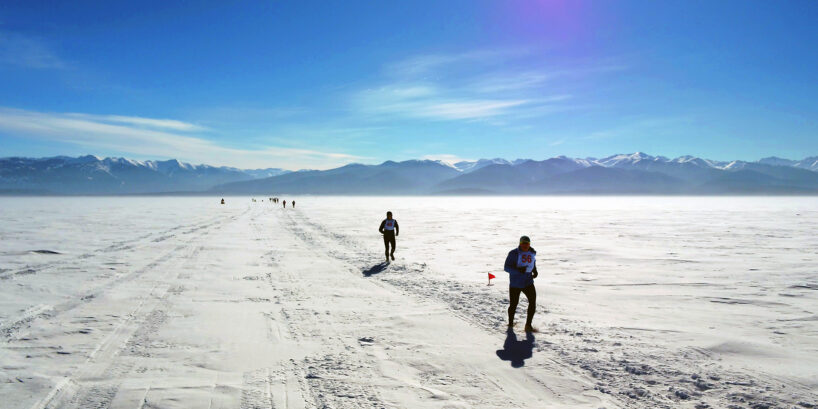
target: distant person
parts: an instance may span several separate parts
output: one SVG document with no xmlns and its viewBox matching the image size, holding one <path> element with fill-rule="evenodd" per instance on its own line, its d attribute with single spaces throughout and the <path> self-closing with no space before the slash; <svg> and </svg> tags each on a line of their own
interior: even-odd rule
<svg viewBox="0 0 818 409">
<path fill-rule="evenodd" d="M 528 236 L 521 236 L 519 242 L 519 246 L 509 252 L 504 265 L 504 269 L 509 275 L 509 294 L 510 304 L 508 308 L 508 327 L 512 328 L 514 324 L 514 319 L 521 292 L 527 297 L 529 303 L 527 313 L 525 328 L 525 332 L 537 332 L 537 329 L 532 326 L 532 322 L 536 309 L 536 292 L 534 284 L 534 280 L 538 275 L 536 264 L 536 252 L 530 245 L 530 240 Z"/>
<path fill-rule="evenodd" d="M 294 208 L 296 207 L 296 203 L 294 199 L 292 202 L 292 207 Z"/>
<path fill-rule="evenodd" d="M 398 222 L 392 218 L 392 212 L 388 211 L 386 215 L 386 219 L 383 220 L 379 227 L 379 231 L 383 236 L 386 261 L 389 262 L 391 255 L 391 260 L 395 260 L 394 254 L 396 245 L 396 238 L 399 234 L 399 229 Z M 391 253 L 390 250 L 390 243 L 391 245 Z"/>
<path fill-rule="evenodd" d="M 221 204 L 224 205 L 225 203 L 225 201 L 222 197 L 221 202 Z"/>
<path fill-rule="evenodd" d="M 283 202 L 283 207 L 286 208 L 287 201 L 285 199 Z"/>
</svg>

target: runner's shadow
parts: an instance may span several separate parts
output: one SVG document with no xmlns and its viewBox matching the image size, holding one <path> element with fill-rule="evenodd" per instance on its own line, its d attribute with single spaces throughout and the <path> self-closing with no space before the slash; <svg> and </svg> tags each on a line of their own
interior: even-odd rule
<svg viewBox="0 0 818 409">
<path fill-rule="evenodd" d="M 511 362 L 511 366 L 517 368 L 524 366 L 524 360 L 532 357 L 535 339 L 533 333 L 526 333 L 526 337 L 525 340 L 518 340 L 516 334 L 512 329 L 508 329 L 506 338 L 502 350 L 497 350 L 496 353 L 499 358 L 503 360 L 507 360 Z"/>
<path fill-rule="evenodd" d="M 365 277 L 368 277 L 379 273 L 383 271 L 388 267 L 389 263 L 383 262 L 380 263 L 375 265 L 363 271 L 362 272 Z"/>
</svg>

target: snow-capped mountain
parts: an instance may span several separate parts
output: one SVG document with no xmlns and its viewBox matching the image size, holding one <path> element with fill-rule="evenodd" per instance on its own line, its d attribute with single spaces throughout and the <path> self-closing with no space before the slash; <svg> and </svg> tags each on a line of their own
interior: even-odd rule
<svg viewBox="0 0 818 409">
<path fill-rule="evenodd" d="M 194 165 L 173 159 L 164 161 L 140 161 L 123 158 L 102 158 L 90 155 L 73 158 L 64 156 L 44 158 L 0 158 L 0 190 L 10 192 L 33 192 L 63 194 L 123 194 L 205 190 L 217 184 L 278 175 L 287 172 L 280 169 L 260 169 L 247 171 L 226 167 L 215 167 L 207 165 Z"/>
<path fill-rule="evenodd" d="M 631 154 L 622 154 L 601 158 L 572 158 L 561 156 L 540 161 L 526 159 L 508 160 L 498 158 L 459 162 L 452 165 L 438 161 L 385 162 L 379 165 L 351 165 L 327 171 L 313 171 L 297 175 L 286 175 L 253 181 L 228 184 L 214 188 L 214 192 L 249 193 L 268 191 L 296 193 L 335 194 L 419 194 L 428 193 L 451 194 L 556 194 L 579 193 L 709 194 L 724 193 L 818 193 L 818 173 L 790 166 L 775 166 L 758 162 L 732 161 L 728 162 L 685 156 L 672 159 L 638 152 Z"/>
<path fill-rule="evenodd" d="M 432 186 L 458 175 L 462 172 L 446 162 L 431 160 L 409 160 L 401 162 L 387 161 L 377 165 L 351 164 L 335 169 L 320 171 L 301 171 L 258 180 L 230 183 L 211 188 L 214 193 L 255 193 L 280 192 L 310 194 L 416 194 L 427 193 Z"/>
<path fill-rule="evenodd" d="M 818 194 L 818 157 L 793 160 L 771 157 L 755 161 L 718 161 L 690 156 L 670 158 L 637 152 L 630 154 L 619 154 L 601 158 L 572 158 L 561 156 L 543 160 L 520 159 L 510 160 L 498 158 L 452 163 L 436 160 L 387 161 L 377 165 L 353 164 L 329 170 L 306 170 L 291 172 L 273 168 L 249 170 L 183 163 L 177 160 L 157 161 L 140 161 L 123 158 L 102 158 L 94 156 L 39 158 L 0 158 L 0 193 L 111 194 L 178 192 L 194 192 L 260 194 L 294 193 L 325 194 L 592 194 L 638 193 L 651 194 L 785 194 Z"/>
<path fill-rule="evenodd" d="M 791 166 L 799 168 L 814 171 L 818 171 L 818 156 L 812 156 L 814 157 L 809 157 L 795 163 Z"/>
<path fill-rule="evenodd" d="M 465 173 L 475 171 L 487 166 L 497 164 L 503 164 L 507 165 L 512 163 L 504 159 L 498 158 L 493 159 L 481 159 L 474 161 L 461 161 L 454 164 L 455 168 Z"/>
</svg>

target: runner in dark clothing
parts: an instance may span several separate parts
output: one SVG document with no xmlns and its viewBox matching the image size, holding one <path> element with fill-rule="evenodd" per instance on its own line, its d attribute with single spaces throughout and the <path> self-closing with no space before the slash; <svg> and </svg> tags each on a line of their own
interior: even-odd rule
<svg viewBox="0 0 818 409">
<path fill-rule="evenodd" d="M 292 202 L 292 207 L 295 208 L 296 206 L 296 202 L 294 199 Z"/>
<path fill-rule="evenodd" d="M 387 214 L 387 218 L 383 220 L 379 227 L 379 231 L 383 236 L 386 260 L 389 263 L 391 255 L 391 260 L 395 260 L 394 254 L 396 245 L 396 236 L 399 235 L 399 229 L 398 222 L 392 218 L 392 213 L 390 210 Z M 390 250 L 390 243 L 391 245 L 391 253 Z"/>
<path fill-rule="evenodd" d="M 536 251 L 530 247 L 530 239 L 526 236 L 521 236 L 518 248 L 509 252 L 504 265 L 504 270 L 509 273 L 510 284 L 509 291 L 510 304 L 508 310 L 508 324 L 509 328 L 513 327 L 514 319 L 521 292 L 526 295 L 529 303 L 527 313 L 525 332 L 538 332 L 532 325 L 533 316 L 536 310 L 536 290 L 534 286 L 534 280 L 538 275 L 536 264 Z"/>
<path fill-rule="evenodd" d="M 285 199 L 283 202 L 283 207 L 286 208 L 287 201 Z"/>
</svg>

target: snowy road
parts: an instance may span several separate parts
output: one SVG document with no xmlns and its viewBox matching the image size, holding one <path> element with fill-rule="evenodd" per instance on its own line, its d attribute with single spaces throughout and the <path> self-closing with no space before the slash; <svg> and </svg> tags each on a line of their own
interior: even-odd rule
<svg viewBox="0 0 818 409">
<path fill-rule="evenodd" d="M 4 343 L 1 355 L 7 380 L 2 386 L 3 408 L 91 407 L 130 408 L 153 407 L 208 408 L 363 407 L 616 407 L 609 396 L 595 391 L 593 381 L 537 352 L 518 369 L 498 358 L 497 350 L 503 350 L 505 334 L 484 330 L 453 313 L 446 303 L 408 295 L 387 283 L 363 275 L 361 269 L 332 255 L 338 250 L 310 240 L 298 218 L 275 208 L 256 206 L 236 215 L 218 215 L 196 226 L 187 226 L 108 251 L 146 254 L 144 260 L 133 260 L 126 272 L 96 281 L 97 286 L 74 299 L 33 309 L 3 324 Z M 510 357 L 522 359 L 533 353 L 520 330 L 520 340 L 508 345 Z M 67 266 L 52 265 L 35 274 L 44 275 Z"/>
<path fill-rule="evenodd" d="M 694 346 L 685 339 L 696 332 L 661 322 L 659 327 L 645 319 L 643 328 L 608 325 L 604 314 L 588 315 L 600 302 L 586 298 L 582 314 L 564 285 L 557 281 L 541 288 L 541 303 L 536 323 L 543 331 L 530 339 L 519 329 L 510 336 L 504 332 L 506 297 L 502 280 L 495 287 L 446 270 L 441 263 L 449 253 L 463 266 L 468 252 L 420 250 L 419 225 L 403 224 L 416 232 L 406 242 L 399 238 L 399 259 L 390 265 L 382 264 L 380 243 L 338 225 L 362 225 L 351 209 L 285 209 L 265 203 L 199 207 L 192 198 L 162 204 L 131 206 L 100 216 L 112 206 L 107 203 L 94 210 L 102 222 L 73 223 L 54 215 L 48 217 L 76 230 L 55 238 L 6 223 L 5 241 L 17 247 L 1 253 L 0 298 L 0 408 L 375 408 L 534 407 L 538 408 L 771 407 L 818 403 L 815 384 L 801 381 L 814 371 L 808 357 L 777 355 L 732 343 L 718 343 L 720 349 Z M 812 319 L 801 319 L 815 289 L 804 287 L 782 294 L 798 303 L 784 308 L 781 303 L 725 304 L 745 308 L 768 305 L 797 315 L 773 316 L 800 334 L 790 339 L 796 354 L 812 349 Z M 797 357 L 805 362 L 796 379 L 752 369 L 745 359 L 736 364 L 725 358 L 749 355 L 757 362 L 788 364 Z M 648 311 L 654 298 L 678 297 L 675 287 L 648 286 L 636 299 Z M 691 320 L 701 319 L 726 303 L 709 301 L 692 305 L 702 308 Z M 62 254 L 22 250 L 59 246 Z M 622 311 L 639 311 L 631 304 L 621 303 Z M 473 252 L 472 271 L 483 259 Z M 423 240 L 430 241 L 445 240 L 430 233 Z M 527 303 L 523 300 L 518 310 L 518 322 Z M 619 298 L 621 286 L 610 290 Z M 332 218 L 347 213 L 350 220 Z M 588 290 L 570 288 L 576 295 Z M 434 232 L 434 222 L 423 228 Z"/>
</svg>

